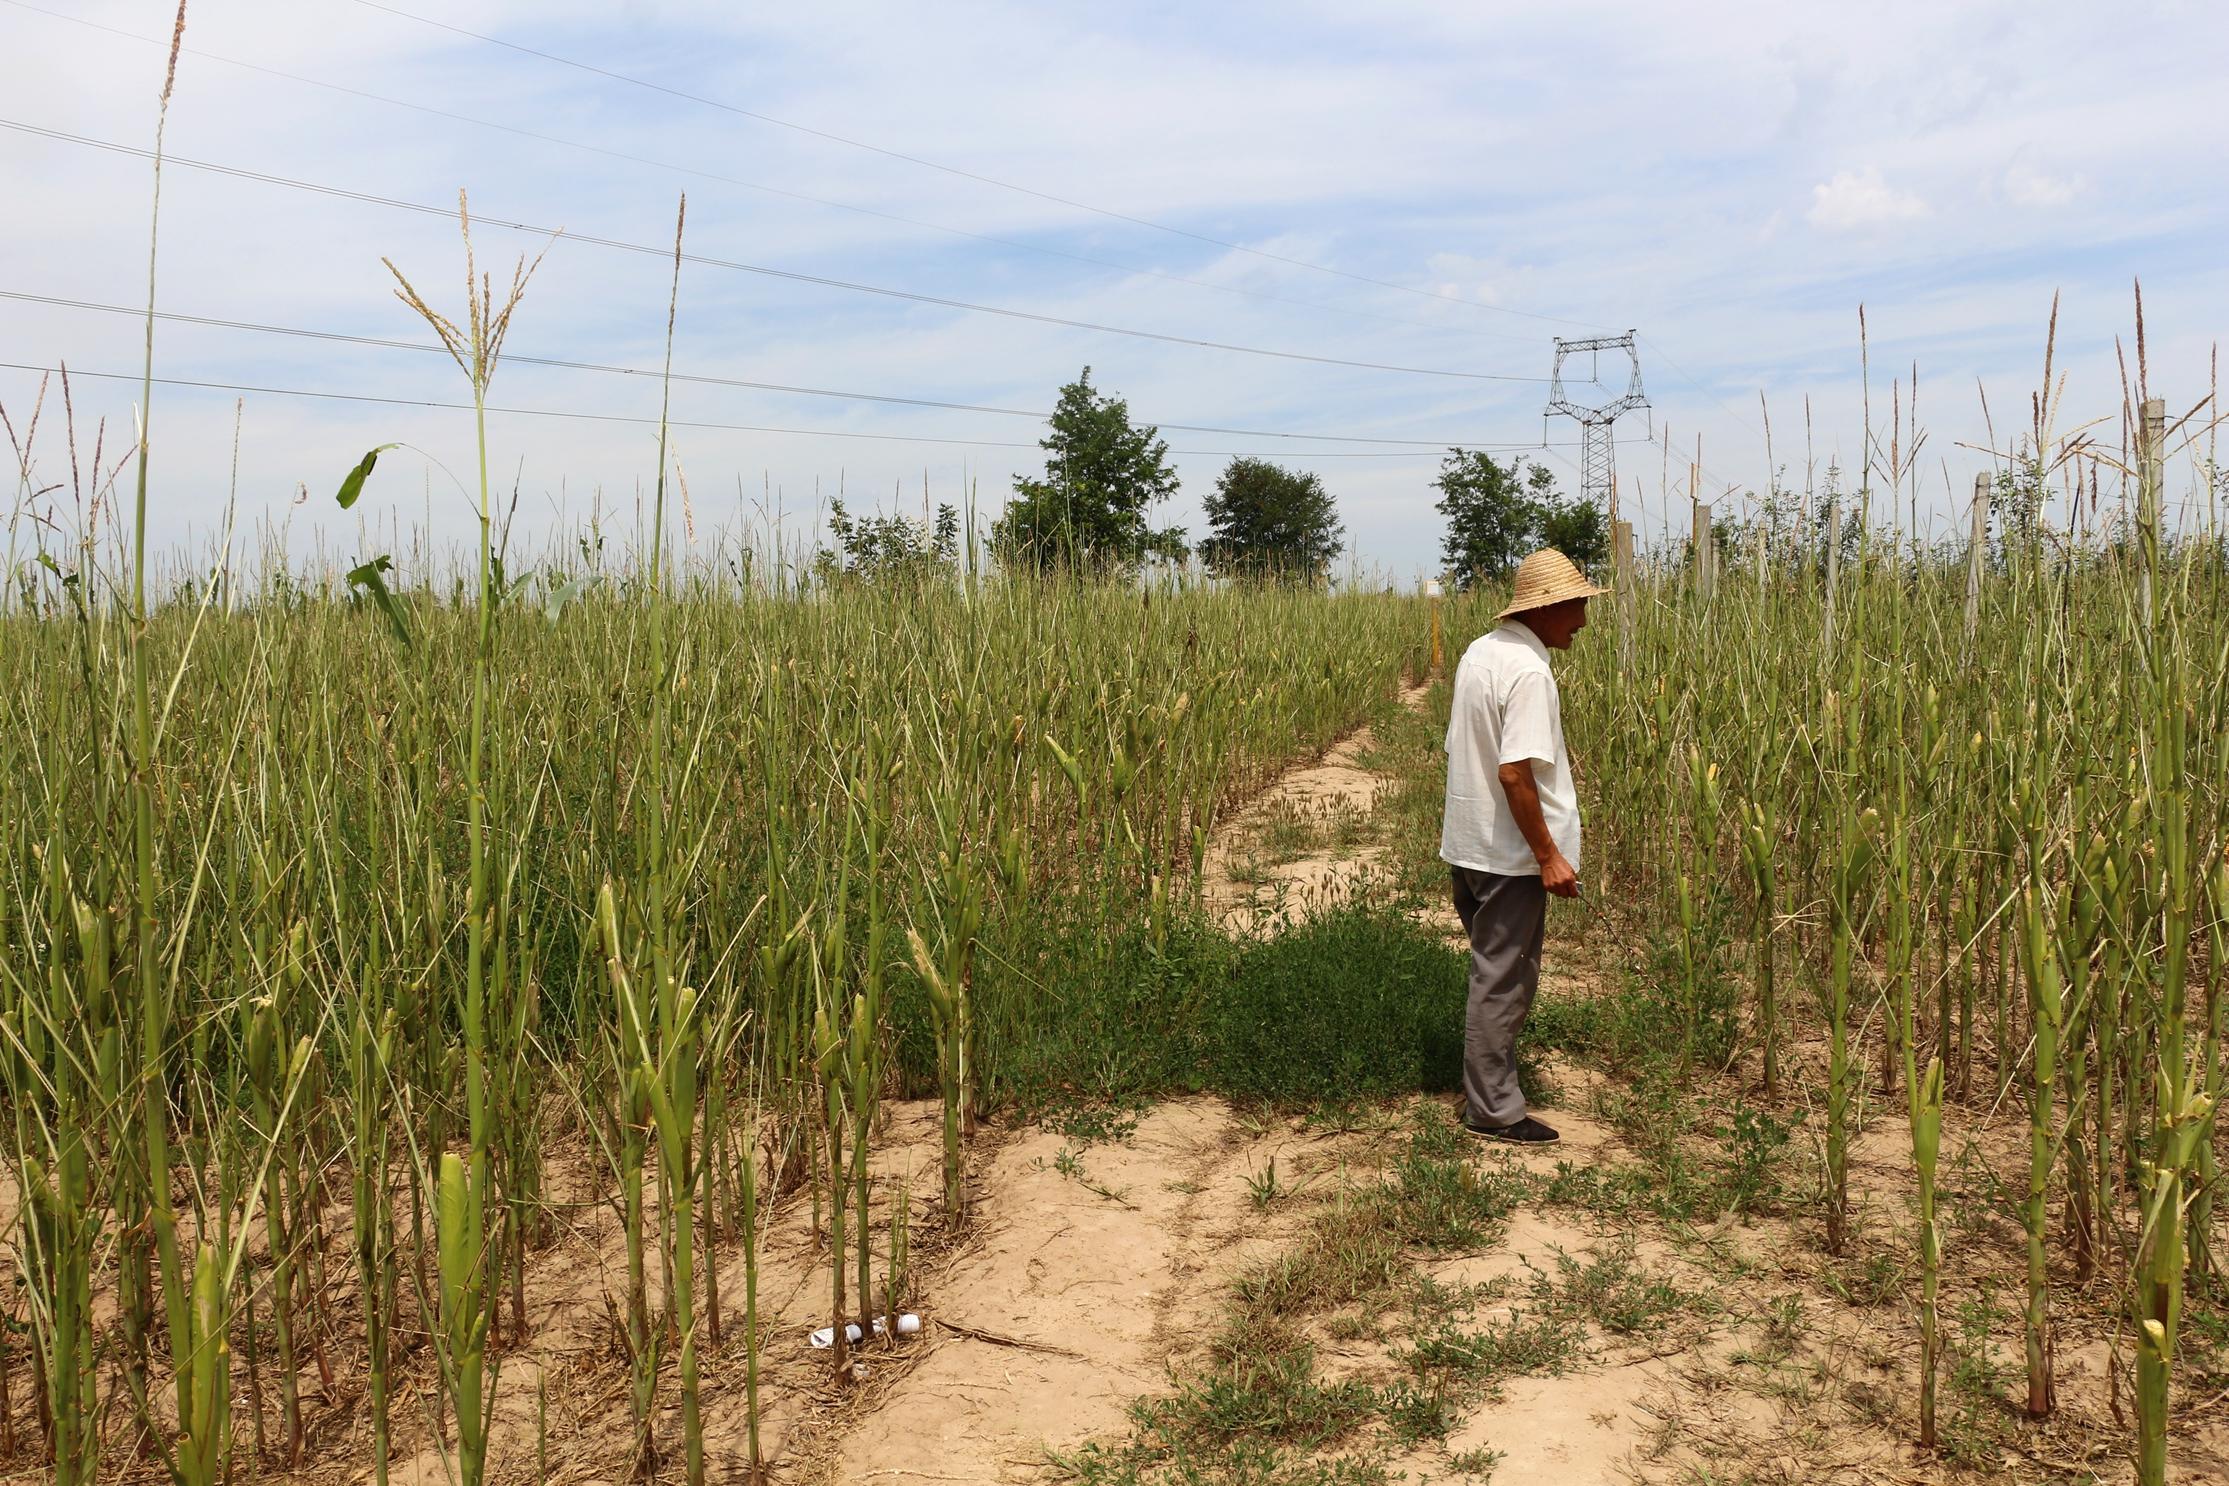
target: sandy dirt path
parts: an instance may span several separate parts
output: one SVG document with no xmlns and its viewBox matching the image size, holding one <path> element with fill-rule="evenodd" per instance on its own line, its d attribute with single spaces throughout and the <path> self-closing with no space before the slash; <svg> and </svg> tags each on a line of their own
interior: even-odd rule
<svg viewBox="0 0 2229 1486">
<path fill-rule="evenodd" d="M 1192 1347 L 1235 1267 L 1276 1245 L 1280 1223 L 1262 1219 L 1247 1199 L 1247 1181 L 1276 1159 L 1283 1174 L 1313 1173 L 1332 1158 L 1321 1145 L 1287 1133 L 1248 1130 L 1219 1100 L 1189 1099 L 1163 1104 L 1142 1117 L 1130 1139 L 1074 1153 L 1056 1133 L 1035 1130 L 1006 1144 L 989 1162 L 970 1240 L 936 1280 L 933 1333 L 923 1358 L 843 1442 L 833 1479 L 1017 1482 L 1048 1478 L 1049 1455 L 1122 1430 L 1130 1399 L 1166 1389 L 1170 1364 Z"/>
<path fill-rule="evenodd" d="M 1386 853 L 1381 843 L 1365 840 L 1345 849 L 1310 849 L 1285 857 L 1264 850 L 1273 821 L 1291 821 L 1299 832 L 1320 834 L 1342 816 L 1366 821 L 1390 781 L 1361 762 L 1375 743 L 1374 730 L 1366 724 L 1345 734 L 1315 763 L 1288 769 L 1268 790 L 1216 830 L 1203 863 L 1203 898 L 1211 914 L 1231 933 L 1265 932 L 1351 898 L 1381 870 Z M 1430 682 L 1406 687 L 1398 701 L 1412 710 L 1422 708 Z"/>
<path fill-rule="evenodd" d="M 1196 1352 L 1241 1267 L 1275 1252 L 1301 1220 L 1289 1206 L 1267 1217 L 1248 1198 L 1248 1180 L 1275 1163 L 1286 1181 L 1305 1183 L 1349 1163 L 1372 1164 L 1374 1137 L 1327 1138 L 1244 1122 L 1218 1099 L 1165 1103 L 1143 1117 L 1129 1141 L 1083 1152 L 1080 1176 L 1059 1171 L 1065 1142 L 1043 1130 L 1010 1141 L 983 1171 L 976 1235 L 937 1280 L 934 1334 L 923 1357 L 845 1439 L 830 1479 L 1020 1483 L 1060 1478 L 1054 1456 L 1123 1434 L 1130 1401 L 1170 1390 L 1173 1370 Z M 1255 859 L 1265 823 L 1279 815 L 1320 820 L 1342 809 L 1366 817 L 1391 781 L 1361 764 L 1375 740 L 1366 726 L 1345 736 L 1317 762 L 1295 768 L 1219 831 L 1207 855 L 1205 898 L 1232 933 L 1268 932 L 1355 893 L 1380 871 L 1386 848 L 1375 841 L 1308 851 L 1266 864 Z M 1394 1463 L 1414 1480 L 1446 1476 L 1448 1452 L 1480 1444 L 1503 1451 L 1503 1481 L 1620 1482 L 1652 1423 L 1648 1396 L 1664 1384 L 1670 1363 L 1656 1360 L 1522 1381 L 1465 1422 L 1462 1438 Z M 1599 1236 L 1556 1216 L 1527 1212 L 1487 1251 L 1443 1259 L 1427 1272 L 1443 1285 L 1469 1284 L 1554 1269 L 1556 1254 L 1589 1255 Z M 1614 1138 L 1598 1122 L 1576 1113 L 1558 1115 L 1567 1137 L 1558 1151 L 1512 1154 L 1509 1161 L 1546 1176 L 1558 1162 L 1606 1156 Z M 1326 1343 L 1322 1362 L 1330 1373 L 1377 1378 L 1388 1368 L 1384 1340 Z M 1403 705 L 1421 707 L 1427 687 L 1405 691 Z"/>
</svg>

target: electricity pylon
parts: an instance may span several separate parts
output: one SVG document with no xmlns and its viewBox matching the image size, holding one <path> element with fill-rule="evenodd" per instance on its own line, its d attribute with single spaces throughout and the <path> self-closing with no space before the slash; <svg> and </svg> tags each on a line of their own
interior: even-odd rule
<svg viewBox="0 0 2229 1486">
<path fill-rule="evenodd" d="M 1594 502 L 1607 518 L 1616 511 L 1613 424 L 1621 414 L 1647 407 L 1633 330 L 1622 335 L 1572 339 L 1557 338 L 1550 394 L 1544 416 L 1559 414 L 1573 418 L 1581 427 L 1581 498 Z M 1572 401 L 1565 392 L 1563 376 L 1566 358 L 1584 352 L 1597 364 L 1601 353 L 1623 351 L 1630 364 L 1630 378 L 1624 393 L 1598 406 L 1590 406 Z M 1599 371 L 1588 380 L 1600 385 Z"/>
</svg>

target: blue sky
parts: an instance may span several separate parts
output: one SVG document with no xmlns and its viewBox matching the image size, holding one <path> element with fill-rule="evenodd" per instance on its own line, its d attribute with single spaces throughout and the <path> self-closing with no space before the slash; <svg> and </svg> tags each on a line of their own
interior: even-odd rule
<svg viewBox="0 0 2229 1486">
<path fill-rule="evenodd" d="M 1922 522 L 1941 524 L 1986 457 L 1985 393 L 2000 444 L 2024 422 L 2056 290 L 2066 412 L 2118 446 L 2118 336 L 2134 359 L 2131 280 L 2144 279 L 2151 378 L 2179 413 L 2206 393 L 2209 351 L 2229 312 L 2218 70 L 2229 23 L 2204 4 L 1561 5 L 1186 6 L 586 4 L 397 0 L 399 8 L 675 89 L 1178 230 L 1140 226 L 492 45 L 348 0 L 201 0 L 191 11 L 167 144 L 175 155 L 427 204 L 469 188 L 477 213 L 635 243 L 665 243 L 684 188 L 692 253 L 1163 334 L 1395 365 L 1544 379 L 1555 335 L 1638 327 L 1653 414 L 1620 426 L 1621 493 L 1650 527 L 1686 510 L 1689 459 L 1700 435 L 1706 498 L 1766 481 L 1765 413 L 1785 479 L 1804 483 L 1806 397 L 1812 465 L 1856 462 L 1862 425 L 1857 308 L 1867 307 L 1876 428 L 1918 369 Z M 1541 382 L 1425 376 L 1238 354 L 1001 318 L 691 264 L 683 272 L 676 369 L 698 375 L 1038 410 L 1084 365 L 1146 420 L 1510 446 L 1543 439 Z M 178 314 L 422 341 L 379 261 L 391 256 L 441 305 L 462 295 L 453 223 L 182 167 L 165 177 L 159 300 Z M 673 400 L 680 419 L 818 430 L 821 436 L 684 428 L 675 438 L 700 542 L 779 499 L 793 537 L 810 535 L 816 498 L 1000 501 L 1040 460 L 1030 419 L 686 384 Z M 365 521 L 465 532 L 470 421 L 454 412 L 254 394 L 242 413 L 239 510 L 310 561 L 348 561 L 376 540 Z M 0 289 L 111 305 L 143 299 L 148 175 L 144 160 L 0 129 L 9 211 L 0 227 Z M 164 0 L 0 0 L 0 118 L 144 148 L 151 136 L 163 57 Z M 1430 449 L 1170 432 L 1185 486 L 1166 518 L 1200 530 L 1199 500 L 1230 451 L 1261 452 L 1319 470 L 1341 502 L 1357 558 L 1403 578 L 1437 565 Z M 645 368 L 662 354 L 667 264 L 567 239 L 552 247 L 512 332 L 514 352 Z M 434 355 L 167 323 L 157 329 L 158 375 L 407 399 L 460 400 L 462 378 Z M 491 461 L 530 531 L 632 509 L 656 462 L 642 424 L 496 417 Z M 233 393 L 156 389 L 157 532 L 179 542 L 215 529 L 232 475 Z M 128 317 L 0 298 L 1 361 L 129 373 L 139 329 Z M 653 382 L 513 362 L 496 377 L 497 405 L 654 418 Z M 356 516 L 332 510 L 329 490 L 365 446 L 401 439 Z M 85 380 L 76 412 L 128 428 L 133 387 Z M 38 378 L 0 370 L 0 402 L 21 430 Z M 481 261 L 498 266 L 539 240 L 485 226 Z M 1557 421 L 1538 456 L 1566 475 L 1575 430 Z M 49 481 L 68 473 L 52 419 L 37 450 Z M 381 95 L 380 102 L 230 64 L 242 62 Z"/>
</svg>

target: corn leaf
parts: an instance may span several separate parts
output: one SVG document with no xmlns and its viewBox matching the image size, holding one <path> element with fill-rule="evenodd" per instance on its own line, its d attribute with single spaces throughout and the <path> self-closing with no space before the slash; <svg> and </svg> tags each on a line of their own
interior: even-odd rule
<svg viewBox="0 0 2229 1486">
<path fill-rule="evenodd" d="M 346 578 L 352 587 L 365 589 L 381 609 L 401 645 L 407 650 L 411 648 L 411 637 L 399 606 L 382 576 L 393 568 L 391 556 L 383 554 L 350 570 Z"/>
<path fill-rule="evenodd" d="M 366 453 L 343 480 L 336 495 L 337 505 L 344 510 L 351 508 L 360 497 L 363 487 L 381 454 L 400 447 L 399 443 L 387 443 L 375 447 Z"/>
<path fill-rule="evenodd" d="M 546 620 L 555 623 L 565 606 L 585 593 L 597 580 L 592 577 L 573 579 L 552 590 L 545 598 L 543 607 Z"/>
</svg>

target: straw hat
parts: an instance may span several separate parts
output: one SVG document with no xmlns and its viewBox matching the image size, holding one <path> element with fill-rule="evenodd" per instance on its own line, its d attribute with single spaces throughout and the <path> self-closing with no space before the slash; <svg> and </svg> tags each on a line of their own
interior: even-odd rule
<svg viewBox="0 0 2229 1486">
<path fill-rule="evenodd" d="M 1566 555 L 1552 548 L 1543 548 L 1524 558 L 1517 568 L 1510 603 L 1496 618 L 1502 619 L 1569 600 L 1587 598 L 1608 593 L 1610 589 L 1592 584 Z"/>
</svg>

